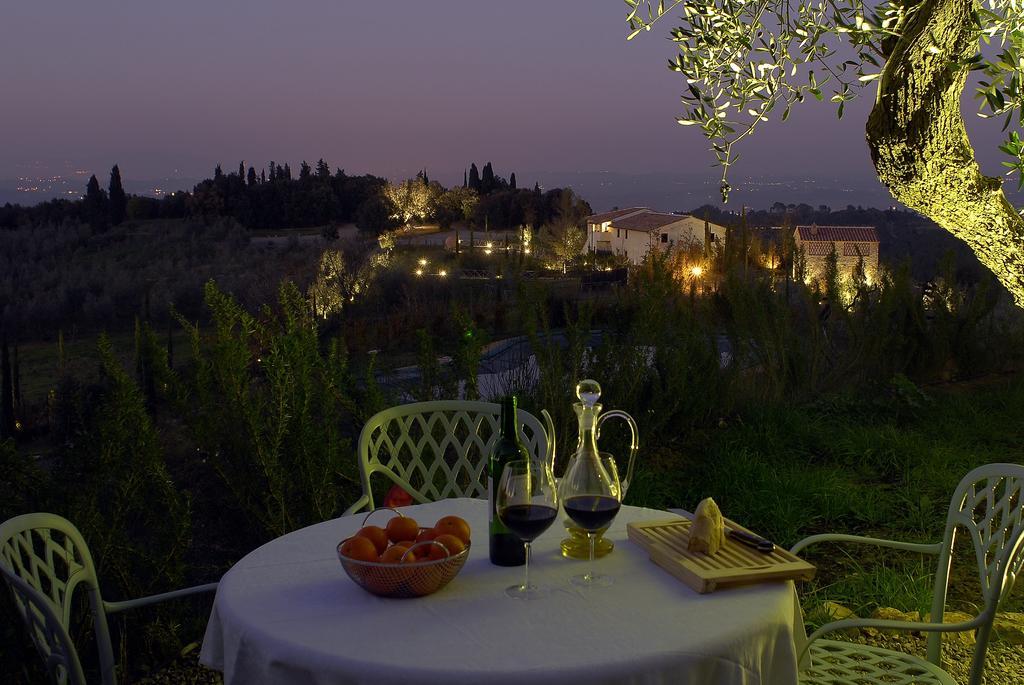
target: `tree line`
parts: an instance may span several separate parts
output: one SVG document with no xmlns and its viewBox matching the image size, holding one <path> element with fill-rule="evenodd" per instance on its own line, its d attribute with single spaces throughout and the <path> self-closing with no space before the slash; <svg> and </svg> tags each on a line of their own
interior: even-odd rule
<svg viewBox="0 0 1024 685">
<path fill-rule="evenodd" d="M 96 231 L 103 231 L 126 220 L 231 218 L 248 229 L 322 228 L 327 237 L 336 234 L 337 226 L 353 222 L 360 230 L 376 235 L 400 226 L 420 222 L 436 222 L 446 229 L 456 222 L 485 230 L 515 228 L 526 225 L 535 230 L 559 216 L 563 202 L 561 188 L 544 191 L 535 183 L 532 189 L 519 189 L 514 171 L 507 179 L 495 173 L 490 161 L 479 170 L 475 162 L 464 172 L 463 184 L 447 188 L 429 178 L 426 168 L 414 178 L 393 183 L 374 174 L 350 175 L 341 167 L 332 172 L 330 165 L 321 158 L 314 166 L 303 160 L 296 176 L 289 165 L 270 161 L 261 171 L 240 161 L 237 170 L 226 172 L 218 163 L 212 176 L 196 184 L 191 192 L 176 192 L 159 198 L 125 194 L 118 165 L 113 166 L 107 190 L 102 189 L 95 175 L 89 179 L 84 197 L 77 201 L 58 199 L 27 207 L 8 203 L 0 208 L 0 230 L 25 226 L 60 225 L 69 220 L 88 224 Z M 573 217 L 578 223 L 592 210 L 582 201 Z"/>
</svg>

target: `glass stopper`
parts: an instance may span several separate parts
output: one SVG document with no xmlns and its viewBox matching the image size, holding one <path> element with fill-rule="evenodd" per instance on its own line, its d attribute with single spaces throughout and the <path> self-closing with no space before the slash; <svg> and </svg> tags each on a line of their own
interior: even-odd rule
<svg viewBox="0 0 1024 685">
<path fill-rule="evenodd" d="M 601 394 L 601 387 L 597 381 L 590 379 L 580 380 L 576 387 L 576 397 L 587 407 L 591 407 L 596 404 Z"/>
</svg>

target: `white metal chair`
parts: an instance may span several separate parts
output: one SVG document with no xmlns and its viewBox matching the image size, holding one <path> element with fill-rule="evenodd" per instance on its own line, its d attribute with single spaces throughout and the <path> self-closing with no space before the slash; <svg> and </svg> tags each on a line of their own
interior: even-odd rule
<svg viewBox="0 0 1024 685">
<path fill-rule="evenodd" d="M 941 668 L 942 632 L 977 631 L 969 684 L 980 685 L 988 642 L 997 609 L 1009 595 L 1024 566 L 1024 466 L 1004 463 L 979 467 L 967 474 L 957 487 L 951 501 L 942 543 L 914 544 L 859 536 L 828 534 L 811 536 L 797 543 L 791 550 L 796 553 L 811 544 L 824 541 L 867 543 L 877 546 L 939 555 L 930 622 L 911 622 L 873 619 L 847 619 L 828 623 L 810 635 L 804 651 L 810 655 L 810 666 L 801 673 L 800 682 L 818 684 L 902 683 L 955 685 L 955 681 Z M 944 624 L 943 618 L 953 547 L 959 527 L 970 536 L 976 556 L 984 607 L 976 617 L 967 621 Z M 820 636 L 833 631 L 859 627 L 929 632 L 927 660 L 885 649 L 843 641 L 821 640 Z"/>
<path fill-rule="evenodd" d="M 85 678 L 76 648 L 69 634 L 74 592 L 81 585 L 88 595 L 97 643 L 103 685 L 116 685 L 115 663 L 107 622 L 107 615 L 197 593 L 215 590 L 217 583 L 207 584 L 122 602 L 109 602 L 102 599 L 92 558 L 84 539 L 73 524 L 60 516 L 48 513 L 31 513 L 11 518 L 0 525 L 0 573 L 13 592 L 16 607 L 26 623 L 33 641 L 44 661 L 47 672 L 58 684 L 85 685 Z"/>
<path fill-rule="evenodd" d="M 358 442 L 358 455 L 363 495 L 344 513 L 349 514 L 374 507 L 370 476 L 380 473 L 421 503 L 452 497 L 487 497 L 487 459 L 492 447 L 500 436 L 500 404 L 479 401 L 445 400 L 414 403 L 388 408 L 372 416 L 363 427 Z M 539 419 L 520 408 L 518 415 L 520 438 L 533 455 L 545 459 L 547 447 L 547 434 Z"/>
</svg>

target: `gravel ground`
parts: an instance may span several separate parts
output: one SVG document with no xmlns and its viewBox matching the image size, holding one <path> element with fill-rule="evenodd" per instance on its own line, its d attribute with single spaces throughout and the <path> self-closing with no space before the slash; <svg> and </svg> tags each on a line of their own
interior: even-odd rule
<svg viewBox="0 0 1024 685">
<path fill-rule="evenodd" d="M 1024 685 L 1024 646 L 991 641 L 988 646 L 983 681 L 986 685 Z M 870 637 L 862 635 L 856 638 L 844 637 L 840 632 L 827 636 L 830 639 L 843 639 L 925 657 L 927 638 L 910 635 L 881 634 Z M 960 683 L 967 685 L 975 645 L 956 641 L 945 641 L 943 648 L 943 668 Z"/>
</svg>

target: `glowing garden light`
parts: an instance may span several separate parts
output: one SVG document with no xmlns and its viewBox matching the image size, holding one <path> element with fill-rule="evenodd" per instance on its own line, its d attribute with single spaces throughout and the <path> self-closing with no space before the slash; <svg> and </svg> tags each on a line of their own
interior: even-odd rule
<svg viewBox="0 0 1024 685">
<path fill-rule="evenodd" d="M 692 267 L 690 271 L 692 276 L 695 278 L 700 278 L 703 273 L 703 268 L 698 265 L 693 267 Z"/>
</svg>

